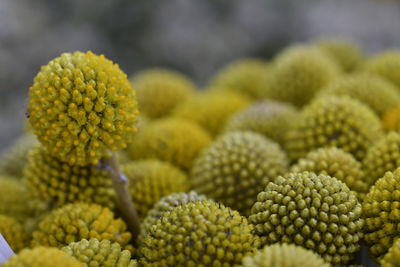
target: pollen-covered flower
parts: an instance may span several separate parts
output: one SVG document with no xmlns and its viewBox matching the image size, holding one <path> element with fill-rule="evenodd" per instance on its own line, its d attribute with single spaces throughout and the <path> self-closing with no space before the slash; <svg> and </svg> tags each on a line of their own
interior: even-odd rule
<svg viewBox="0 0 400 267">
<path fill-rule="evenodd" d="M 101 157 L 108 155 L 109 150 L 115 150 L 126 147 L 136 129 L 134 125 L 138 111 L 135 99 L 135 93 L 125 73 L 121 71 L 118 65 L 107 59 L 102 55 L 98 56 L 90 52 L 76 52 L 72 53 L 64 53 L 41 68 L 29 90 L 29 98 L 28 109 L 33 130 L 39 140 L 49 151 L 52 155 L 72 165 L 81 165 L 96 164 Z"/>
</svg>

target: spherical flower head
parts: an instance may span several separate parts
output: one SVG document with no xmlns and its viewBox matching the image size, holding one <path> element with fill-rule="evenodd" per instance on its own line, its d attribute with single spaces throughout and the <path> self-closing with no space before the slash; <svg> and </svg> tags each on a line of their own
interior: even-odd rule
<svg viewBox="0 0 400 267">
<path fill-rule="evenodd" d="M 96 238 L 99 240 L 107 239 L 113 242 L 117 242 L 123 247 L 130 250 L 132 246 L 128 245 L 132 235 L 126 231 L 126 224 L 120 219 L 115 219 L 112 211 L 106 208 L 96 204 L 78 203 L 66 205 L 60 208 L 52 210 L 39 224 L 38 229 L 33 234 L 32 246 L 51 246 L 60 248 L 74 242 L 84 239 Z"/>
<path fill-rule="evenodd" d="M 84 239 L 77 242 L 72 242 L 67 246 L 62 248 L 62 252 L 63 251 L 72 256 L 87 266 L 98 266 L 121 267 L 132 267 L 137 266 L 137 262 L 135 260 L 131 260 L 131 255 L 130 251 L 122 249 L 119 243 L 106 240 L 99 240 L 95 238 L 91 238 L 90 240 Z"/>
<path fill-rule="evenodd" d="M 81 165 L 96 164 L 103 156 L 109 156 L 111 151 L 126 147 L 136 129 L 134 125 L 138 111 L 135 99 L 135 93 L 125 73 L 121 71 L 118 65 L 107 59 L 102 55 L 98 56 L 90 52 L 85 53 L 79 52 L 64 53 L 44 66 L 34 79 L 34 83 L 29 90 L 29 97 L 28 110 L 33 130 L 39 140 L 49 151 L 52 155 L 72 165 Z"/>
<path fill-rule="evenodd" d="M 382 119 L 383 123 L 382 124 L 383 128 L 386 132 L 395 131 L 400 131 L 400 105 L 399 105 L 387 110 Z"/>
<path fill-rule="evenodd" d="M 132 83 L 135 87 L 137 91 L 137 97 L 140 111 L 151 119 L 168 116 L 173 108 L 184 100 L 197 89 L 196 87 L 190 79 L 178 72 L 165 69 L 156 68 L 145 70 L 133 76 Z"/>
<path fill-rule="evenodd" d="M 252 208 L 249 220 L 255 226 L 256 232 L 262 239 L 262 244 L 287 243 L 294 244 L 312 250 L 322 256 L 325 261 L 337 265 L 345 265 L 353 258 L 353 254 L 360 248 L 360 241 L 363 235 L 362 229 L 365 221 L 361 218 L 362 212 L 361 205 L 358 201 L 356 195 L 344 183 L 333 177 L 321 174 L 317 175 L 311 172 L 293 173 L 278 177 L 275 181 L 268 184 L 264 190 L 258 194 L 257 201 Z"/>
<path fill-rule="evenodd" d="M 189 183 L 186 174 L 178 168 L 169 163 L 154 159 L 147 160 L 134 161 L 123 165 L 122 169 L 129 180 L 129 189 L 133 203 L 140 217 L 146 217 L 147 213 L 153 206 L 156 203 L 163 197 L 176 192 L 186 192 L 189 188 Z"/>
<path fill-rule="evenodd" d="M 28 197 L 27 191 L 23 183 L 15 178 L 1 175 L 0 178 L 0 214 L 11 216 L 21 222 L 24 222 L 31 214 L 31 208 L 28 203 L 31 201 Z"/>
<path fill-rule="evenodd" d="M 303 109 L 298 120 L 293 127 L 288 133 L 285 147 L 289 155 L 293 159 L 297 159 L 303 157 L 309 152 L 318 148 L 327 147 L 338 147 L 344 151 L 352 154 L 357 160 L 361 160 L 365 155 L 367 150 L 375 140 L 382 136 L 382 131 L 379 118 L 375 115 L 373 111 L 364 104 L 347 96 L 328 96 L 318 98 Z"/>
<path fill-rule="evenodd" d="M 338 179 L 343 182 L 352 190 L 356 192 L 360 200 L 362 200 L 369 187 L 365 179 L 366 179 L 363 171 L 361 163 L 356 160 L 351 154 L 335 147 L 329 148 L 322 148 L 309 152 L 305 157 L 300 159 L 296 164 L 291 167 L 291 172 L 302 172 L 306 171 L 313 172 L 317 174 L 324 174 Z"/>
<path fill-rule="evenodd" d="M 66 253 L 56 248 L 46 247 L 38 247 L 31 249 L 25 249 L 16 255 L 12 257 L 1 266 L 4 267 L 52 267 L 56 266 L 69 267 L 85 267 L 85 265 Z"/>
<path fill-rule="evenodd" d="M 400 239 L 397 239 L 397 241 L 395 241 L 393 245 L 382 259 L 381 263 L 381 267 L 399 267 L 400 265 Z"/>
<path fill-rule="evenodd" d="M 38 143 L 37 138 L 32 134 L 28 133 L 23 135 L 17 139 L 15 143 L 1 155 L 0 156 L 0 173 L 1 173 L 19 178 L 23 178 L 23 170 L 26 164 L 27 160 L 27 155 L 30 149 Z"/>
<path fill-rule="evenodd" d="M 373 185 L 363 201 L 363 215 L 365 219 L 365 236 L 364 240 L 369 248 L 370 255 L 376 259 L 379 259 L 385 255 L 396 239 L 400 237 L 400 236 L 397 226 L 400 222 L 399 202 L 400 200 L 400 169 L 398 168 L 394 171 L 386 172 L 382 178 L 378 179 L 374 185 Z"/>
<path fill-rule="evenodd" d="M 255 201 L 257 195 L 269 182 L 274 180 L 278 176 L 286 172 L 288 167 L 288 161 L 286 155 L 276 143 L 258 134 L 251 132 L 231 132 L 217 138 L 208 148 L 206 148 L 196 160 L 192 169 L 191 174 L 190 181 L 192 189 L 226 205 L 233 209 L 237 210 L 243 214 L 247 215 Z"/>
<path fill-rule="evenodd" d="M 227 120 L 234 114 L 240 111 L 249 105 L 250 101 L 247 97 L 233 92 L 223 91 L 220 92 L 212 90 L 206 92 L 198 93 L 190 97 L 175 108 L 172 114 L 174 116 L 192 121 L 200 125 L 214 136 L 218 134 Z"/>
<path fill-rule="evenodd" d="M 297 246 L 290 244 L 275 244 L 270 246 L 266 246 L 262 249 L 257 251 L 254 255 L 245 257 L 243 260 L 243 267 L 288 267 L 292 266 L 315 267 L 329 267 L 330 265 L 323 260 L 319 255 L 310 250 L 304 249 L 303 247 Z"/>
<path fill-rule="evenodd" d="M 207 146 L 211 141 L 211 137 L 202 127 L 195 123 L 190 121 L 172 117 L 154 121 L 145 127 L 142 131 L 137 133 L 133 143 L 129 146 L 128 151 L 133 160 L 142 159 L 156 158 L 170 163 L 186 171 L 190 170 L 195 159 L 203 148 Z"/>
<path fill-rule="evenodd" d="M 0 215 L 0 233 L 4 238 L 10 246 L 13 251 L 17 252 L 26 247 L 28 243 L 28 237 L 22 225 L 17 221 L 13 218 L 8 216 L 2 215 Z"/>
<path fill-rule="evenodd" d="M 391 51 L 389 50 L 376 55 L 372 57 L 365 62 L 361 68 L 364 72 L 375 74 L 384 78 L 395 85 L 400 91 L 400 73 L 397 71 L 400 67 L 400 51 Z"/>
<path fill-rule="evenodd" d="M 61 161 L 57 158 L 51 155 L 43 146 L 39 145 L 31 150 L 28 157 L 28 161 L 24 173 L 24 180 L 31 197 L 49 201 L 60 206 L 70 203 L 77 202 L 97 203 L 110 208 L 114 208 L 114 191 L 112 185 L 111 179 L 106 171 L 100 169 L 93 165 L 84 166 L 72 165 Z"/>
<path fill-rule="evenodd" d="M 344 40 L 336 39 L 321 39 L 314 44 L 325 53 L 335 60 L 335 61 L 341 68 L 345 72 L 351 72 L 357 69 L 362 63 L 364 59 L 363 53 L 357 45 L 353 43 Z"/>
<path fill-rule="evenodd" d="M 221 90 L 235 91 L 252 99 L 260 99 L 265 93 L 265 78 L 269 71 L 270 67 L 265 61 L 253 58 L 248 58 L 235 61 L 220 70 L 210 82 L 209 87 Z"/>
<path fill-rule="evenodd" d="M 308 103 L 319 90 L 338 77 L 340 73 L 339 67 L 331 58 L 318 49 L 305 47 L 294 47 L 283 51 L 275 60 L 270 74 L 266 80 L 267 84 L 267 90 L 265 96 L 267 98 L 288 102 L 300 107 Z"/>
<path fill-rule="evenodd" d="M 214 202 L 205 200 L 205 201 L 190 202 L 184 205 L 176 207 L 171 211 L 165 212 L 161 218 L 155 224 L 150 227 L 150 232 L 145 241 L 139 249 L 142 256 L 139 262 L 145 266 L 149 265 L 160 266 L 240 266 L 243 257 L 252 254 L 254 250 L 258 248 L 259 244 L 259 238 L 253 234 L 254 229 L 253 225 L 249 224 L 246 218 L 242 216 L 236 211 Z"/>
<path fill-rule="evenodd" d="M 237 131 L 252 131 L 263 135 L 282 145 L 284 141 L 284 136 L 298 116 L 298 111 L 292 104 L 271 100 L 262 100 L 264 101 L 256 102 L 245 109 L 233 115 L 226 123 L 222 132 Z"/>
<path fill-rule="evenodd" d="M 400 165 L 400 153 L 399 149 L 400 143 L 400 133 L 394 132 L 390 132 L 378 140 L 368 149 L 367 153 L 362 162 L 366 180 L 369 186 L 371 186 L 388 171 L 393 171 L 397 169 Z"/>
<path fill-rule="evenodd" d="M 321 91 L 321 95 L 334 95 L 339 96 L 346 95 L 358 100 L 368 106 L 380 117 L 381 117 L 389 110 L 399 105 L 400 101 L 400 91 L 393 85 L 380 77 L 369 74 L 355 74 L 351 75 L 345 76 L 336 80 L 331 83 Z"/>
<path fill-rule="evenodd" d="M 141 224 L 140 233 L 138 240 L 139 245 L 143 243 L 146 237 L 149 233 L 150 227 L 156 224 L 157 220 L 160 219 L 165 212 L 170 211 L 179 206 L 192 202 L 206 200 L 207 198 L 205 195 L 199 194 L 194 191 L 191 191 L 187 193 L 182 192 L 180 193 L 174 193 L 164 197 L 159 200 L 147 214 L 147 215 Z"/>
</svg>

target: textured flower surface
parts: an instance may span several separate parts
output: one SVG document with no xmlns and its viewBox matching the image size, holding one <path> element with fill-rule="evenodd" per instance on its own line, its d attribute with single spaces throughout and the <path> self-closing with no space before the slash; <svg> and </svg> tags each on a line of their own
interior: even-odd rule
<svg viewBox="0 0 400 267">
<path fill-rule="evenodd" d="M 397 241 L 395 241 L 393 245 L 382 259 L 381 263 L 381 267 L 399 267 L 400 265 L 400 239 L 397 239 Z"/>
<path fill-rule="evenodd" d="M 383 137 L 376 141 L 368 150 L 366 155 L 363 160 L 363 168 L 365 172 L 366 181 L 368 182 L 369 186 L 372 186 L 376 180 L 384 176 L 387 171 L 393 171 L 397 169 L 400 165 L 400 133 L 396 132 L 390 132 Z"/>
<path fill-rule="evenodd" d="M 259 240 L 257 236 L 253 234 L 254 228 L 247 220 L 236 211 L 214 202 L 205 200 L 205 201 L 190 202 L 184 205 L 176 207 L 171 211 L 165 212 L 155 225 L 150 227 L 150 232 L 143 244 L 139 249 L 142 256 L 139 261 L 143 266 L 240 266 L 243 257 L 251 254 L 258 248 Z"/>
<path fill-rule="evenodd" d="M 116 267 L 134 267 L 138 266 L 136 260 L 131 260 L 131 255 L 130 251 L 122 249 L 119 243 L 115 242 L 111 242 L 108 240 L 102 240 L 100 241 L 95 238 L 89 239 L 91 240 L 83 239 L 77 242 L 72 242 L 67 246 L 62 248 L 62 252 L 63 251 L 72 256 L 87 266 L 93 266 Z"/>
<path fill-rule="evenodd" d="M 82 239 L 96 238 L 100 240 L 106 239 L 113 242 L 118 242 L 122 247 L 131 249 L 131 245 L 128 244 L 131 238 L 131 233 L 127 232 L 125 223 L 120 219 L 115 219 L 112 211 L 106 208 L 96 204 L 76 203 L 66 205 L 52 211 L 39 223 L 38 230 L 33 233 L 32 246 L 51 246 L 60 248 L 67 245 L 72 242 L 80 241 Z"/>
<path fill-rule="evenodd" d="M 28 243 L 28 237 L 22 225 L 17 221 L 13 218 L 8 216 L 0 215 L 0 234 L 3 235 L 3 236 L 14 252 L 17 252 L 26 247 Z"/>
<path fill-rule="evenodd" d="M 151 118 L 160 118 L 168 115 L 174 107 L 184 100 L 195 91 L 196 87 L 192 81 L 181 73 L 165 69 L 159 69 L 157 68 L 145 70 L 133 76 L 132 81 L 133 86 L 137 89 L 137 98 L 140 111 L 144 114 Z"/>
<path fill-rule="evenodd" d="M 209 87 L 221 90 L 235 91 L 239 93 L 247 96 L 252 99 L 258 99 L 262 98 L 265 94 L 265 78 L 269 73 L 270 66 L 264 61 L 259 59 L 248 58 L 235 61 L 219 71 L 214 78 L 210 81 Z"/>
<path fill-rule="evenodd" d="M 310 267 L 329 267 L 330 265 L 325 262 L 319 255 L 312 252 L 301 247 L 289 244 L 275 244 L 270 246 L 266 246 L 262 249 L 258 251 L 252 256 L 248 256 L 243 259 L 243 267 Z"/>
<path fill-rule="evenodd" d="M 172 114 L 177 117 L 189 120 L 197 123 L 200 125 L 214 136 L 220 133 L 224 124 L 232 115 L 248 106 L 250 102 L 248 98 L 242 95 L 232 92 L 224 91 L 220 92 L 213 90 L 195 94 L 179 105 L 174 110 Z"/>
<path fill-rule="evenodd" d="M 347 72 L 351 72 L 355 70 L 363 63 L 364 57 L 359 47 L 353 43 L 342 40 L 332 39 L 321 39 L 316 42 L 315 45 L 332 58 L 333 58 L 343 71 Z"/>
<path fill-rule="evenodd" d="M 327 96 L 318 98 L 303 109 L 298 120 L 293 127 L 288 133 L 285 148 L 292 159 L 297 159 L 303 157 L 309 152 L 318 148 L 327 147 L 337 147 L 352 154 L 357 160 L 361 160 L 365 155 L 368 148 L 383 134 L 379 118 L 375 115 L 373 111 L 364 104 L 347 96 Z"/>
<path fill-rule="evenodd" d="M 211 141 L 210 135 L 201 127 L 195 123 L 185 120 L 171 117 L 173 118 L 158 119 L 151 123 L 135 136 L 134 142 L 129 146 L 128 151 L 131 157 L 136 160 L 141 159 L 157 158 L 161 160 L 169 162 L 174 165 L 179 167 L 186 171 L 192 167 L 193 161 L 198 155 L 202 149 L 208 145 Z"/>
<path fill-rule="evenodd" d="M 316 48 L 300 47 L 295 46 L 284 51 L 276 58 L 270 74 L 266 80 L 267 84 L 265 97 L 268 98 L 291 103 L 300 107 L 308 103 L 319 90 L 338 77 L 340 73 L 339 67 L 332 59 Z"/>
<path fill-rule="evenodd" d="M 31 214 L 31 208 L 29 204 L 30 200 L 27 193 L 26 187 L 18 180 L 12 177 L 4 176 L 0 176 L 0 214 L 7 215 L 13 217 L 19 221 L 24 222 Z"/>
<path fill-rule="evenodd" d="M 364 239 L 369 248 L 370 255 L 378 260 L 385 255 L 396 239 L 400 237 L 398 226 L 400 222 L 400 169 L 399 168 L 392 172 L 386 172 L 382 178 L 378 179 L 365 198 L 363 202 L 363 215 L 365 218 L 365 237 Z"/>
<path fill-rule="evenodd" d="M 317 175 L 311 172 L 293 173 L 278 177 L 275 181 L 268 184 L 264 190 L 258 194 L 257 201 L 252 208 L 249 220 L 256 227 L 256 232 L 261 238 L 263 244 L 286 243 L 295 244 L 311 250 L 320 255 L 326 261 L 335 265 L 346 265 L 354 257 L 354 253 L 360 249 L 360 241 L 363 236 L 363 229 L 364 221 L 361 217 L 362 213 L 361 205 L 358 201 L 356 195 L 342 182 L 335 178 L 323 174 Z"/>
<path fill-rule="evenodd" d="M 74 166 L 61 161 L 49 154 L 43 146 L 39 146 L 32 149 L 28 158 L 28 164 L 26 165 L 24 179 L 28 192 L 33 198 L 37 198 L 55 203 L 59 206 L 74 202 L 80 202 L 95 203 L 112 208 L 114 207 L 114 192 L 109 175 L 106 171 L 98 169 L 95 165 L 83 166 Z"/>
<path fill-rule="evenodd" d="M 147 213 L 153 206 L 156 203 L 163 197 L 176 192 L 184 192 L 188 190 L 189 184 L 186 174 L 178 168 L 167 162 L 153 159 L 141 160 L 128 163 L 122 166 L 123 171 L 129 180 L 129 188 L 133 203 L 140 217 L 146 217 Z"/>
<path fill-rule="evenodd" d="M 56 248 L 46 247 L 38 247 L 31 249 L 25 249 L 16 255 L 12 257 L 1 266 L 4 267 L 53 267 L 57 266 L 64 267 L 85 267 L 85 265 L 66 253 Z"/>
<path fill-rule="evenodd" d="M 161 218 L 164 213 L 168 211 L 172 211 L 176 207 L 192 202 L 206 200 L 206 196 L 199 194 L 194 191 L 191 191 L 187 193 L 182 192 L 180 193 L 174 193 L 164 197 L 159 200 L 153 207 L 149 212 L 141 224 L 140 234 L 138 238 L 139 238 L 139 245 L 144 242 L 145 238 L 149 233 L 149 230 L 151 226 L 156 224 L 157 220 Z"/>
<path fill-rule="evenodd" d="M 361 69 L 364 71 L 378 75 L 386 79 L 394 84 L 400 91 L 400 73 L 397 71 L 400 67 L 400 51 L 391 51 L 389 50 L 378 54 L 371 58 L 367 60 Z"/>
<path fill-rule="evenodd" d="M 257 195 L 269 182 L 274 180 L 277 176 L 286 172 L 288 167 L 288 162 L 286 155 L 276 143 L 267 139 L 261 135 L 251 132 L 230 132 L 217 138 L 208 148 L 206 148 L 196 160 L 192 169 L 191 174 L 190 181 L 192 189 L 226 205 L 244 214 L 248 214 L 255 201 Z"/>
<path fill-rule="evenodd" d="M 380 118 L 389 110 L 399 105 L 400 105 L 400 94 L 398 89 L 393 85 L 380 77 L 369 74 L 354 74 L 352 75 L 344 76 L 331 83 L 321 91 L 321 94 L 326 95 L 338 95 L 336 96 L 346 95 L 356 99 L 370 107 Z"/>
<path fill-rule="evenodd" d="M 288 103 L 270 100 L 262 100 L 264 101 L 257 102 L 251 105 L 247 108 L 233 115 L 226 123 L 224 127 L 224 132 L 237 130 L 242 131 L 251 131 L 259 133 L 281 144 L 283 143 L 285 134 L 289 129 L 298 116 L 298 112 L 295 107 Z"/>
<path fill-rule="evenodd" d="M 27 133 L 17 139 L 17 141 L 6 151 L 0 155 L 0 173 L 16 177 L 21 179 L 23 176 L 23 170 L 27 162 L 27 156 L 30 149 L 38 143 L 37 139 L 33 134 Z"/>
<path fill-rule="evenodd" d="M 119 66 L 107 59 L 102 55 L 98 56 L 90 52 L 85 53 L 79 52 L 65 53 L 43 66 L 35 78 L 33 84 L 29 90 L 29 98 L 28 109 L 30 117 L 29 119 L 35 133 L 39 140 L 50 152 L 54 156 L 73 165 L 81 165 L 96 164 L 101 157 L 109 155 L 109 150 L 115 150 L 126 147 L 136 129 L 134 125 L 138 111 L 135 99 L 135 93 L 125 73 L 120 70 Z"/>
<path fill-rule="evenodd" d="M 317 174 L 324 174 L 338 179 L 345 183 L 352 190 L 358 193 L 359 200 L 363 198 L 369 187 L 365 179 L 366 179 L 363 171 L 361 163 L 356 160 L 351 154 L 347 153 L 342 150 L 335 147 L 329 148 L 322 148 L 309 152 L 306 157 L 299 160 L 296 164 L 291 167 L 291 172 L 301 172 L 306 171 L 313 172 Z"/>
</svg>

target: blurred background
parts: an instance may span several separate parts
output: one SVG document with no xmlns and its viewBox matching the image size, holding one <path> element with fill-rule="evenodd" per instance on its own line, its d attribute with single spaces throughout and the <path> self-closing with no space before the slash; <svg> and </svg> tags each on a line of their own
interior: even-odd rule
<svg viewBox="0 0 400 267">
<path fill-rule="evenodd" d="M 381 50 L 400 46 L 400 5 L 398 1 L 382 0 L 253 0 L 249 1 L 239 0 L 171 0 L 167 1 L 145 0 L 0 0 L 0 150 L 6 148 L 20 133 L 23 126 L 28 89 L 40 67 L 63 52 L 91 50 L 96 53 L 102 53 L 119 64 L 124 71 L 129 75 L 141 69 L 156 66 L 169 67 L 183 72 L 193 78 L 199 86 L 204 85 L 209 77 L 218 69 L 233 60 L 242 57 L 260 57 L 270 59 L 275 53 L 291 43 L 307 41 L 323 36 L 337 36 L 356 42 L 367 53 L 373 53 Z"/>
</svg>

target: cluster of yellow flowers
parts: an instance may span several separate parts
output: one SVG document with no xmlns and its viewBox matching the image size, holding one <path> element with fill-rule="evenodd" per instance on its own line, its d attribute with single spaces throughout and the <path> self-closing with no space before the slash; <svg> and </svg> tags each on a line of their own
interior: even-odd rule
<svg viewBox="0 0 400 267">
<path fill-rule="evenodd" d="M 400 267 L 400 52 L 388 51 L 368 57 L 354 44 L 338 40 L 320 40 L 285 48 L 270 61 L 254 58 L 240 59 L 219 70 L 203 89 L 199 89 L 191 79 L 176 71 L 159 68 L 140 71 L 129 78 L 117 65 L 103 56 L 88 52 L 64 53 L 41 68 L 29 89 L 28 118 L 29 124 L 24 135 L 0 157 L 0 233 L 16 254 L 5 261 L 5 267 L 89 266 L 122 267 L 131 266 L 213 266 L 279 267 L 300 266 L 359 266 L 358 252 L 364 243 L 368 248 L 370 258 L 387 267 Z M 139 229 L 132 227 L 132 220 L 136 220 Z"/>
</svg>

